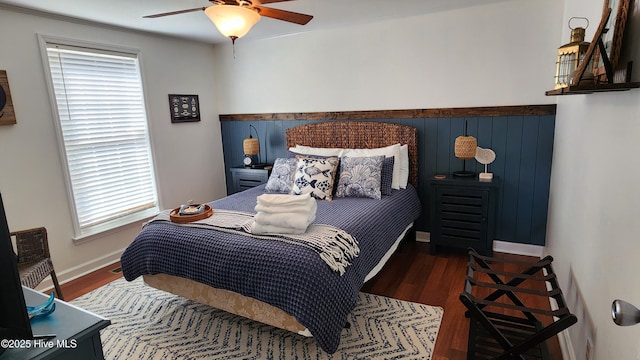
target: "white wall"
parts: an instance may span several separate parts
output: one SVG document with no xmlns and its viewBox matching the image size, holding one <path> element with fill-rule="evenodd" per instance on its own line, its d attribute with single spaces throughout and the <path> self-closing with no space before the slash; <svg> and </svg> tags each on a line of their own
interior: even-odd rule
<svg viewBox="0 0 640 360">
<path fill-rule="evenodd" d="M 10 229 L 15 230 L 44 226 L 48 229 L 52 256 L 58 274 L 62 281 L 119 258 L 121 253 L 139 231 L 141 224 L 135 224 L 123 230 L 92 241 L 76 245 L 72 241 L 73 227 L 54 128 L 54 123 L 36 33 L 140 49 L 154 159 L 156 164 L 161 207 L 174 207 L 189 200 L 206 201 L 226 195 L 220 129 L 215 101 L 217 95 L 213 86 L 216 80 L 212 70 L 213 49 L 210 45 L 74 22 L 63 21 L 0 9 L 0 69 L 7 71 L 18 124 L 11 126 L 0 126 L 0 188 L 4 201 Z M 170 124 L 168 100 L 168 93 L 199 94 L 203 121 L 196 123 Z M 189 151 L 180 151 L 180 147 L 189 144 Z"/>
<path fill-rule="evenodd" d="M 547 252 L 555 258 L 555 270 L 559 274 L 562 286 L 567 287 L 570 268 L 583 295 L 585 307 L 593 319 L 595 330 L 594 359 L 640 359 L 640 326 L 619 328 L 611 321 L 610 306 L 614 298 L 621 298 L 640 306 L 640 288 L 636 279 L 640 269 L 638 258 L 640 251 L 640 221 L 638 221 L 640 197 L 638 182 L 640 175 L 637 138 L 640 133 L 640 90 L 558 97 L 558 103 L 547 238 Z M 591 24 L 587 31 L 587 40 L 591 40 L 602 14 L 602 0 L 565 0 L 564 25 L 571 16 L 588 16 Z M 625 52 L 636 64 L 640 64 L 640 50 L 637 39 L 640 29 L 640 8 L 637 1 L 631 12 L 630 41 L 635 47 Z M 583 337 L 573 335 L 585 325 L 584 318 L 572 329 L 572 342 L 578 359 L 583 359 L 585 342 Z M 633 81 L 640 81 L 640 74 L 636 69 Z M 568 27 L 563 34 L 565 41 L 570 37 Z"/>
<path fill-rule="evenodd" d="M 556 54 L 561 30 L 562 2 L 551 0 L 515 0 L 502 3 L 375 23 L 300 34 L 260 41 L 237 40 L 235 59 L 230 44 L 216 47 L 216 64 L 220 64 L 220 113 L 302 112 L 513 105 L 554 103 L 555 99 L 544 96 L 544 92 L 552 88 Z"/>
</svg>

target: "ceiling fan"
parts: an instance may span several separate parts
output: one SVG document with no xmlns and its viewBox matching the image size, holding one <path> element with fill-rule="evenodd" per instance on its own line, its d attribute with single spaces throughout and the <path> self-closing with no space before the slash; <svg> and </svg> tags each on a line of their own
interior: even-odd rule
<svg viewBox="0 0 640 360">
<path fill-rule="evenodd" d="M 144 18 L 155 18 L 186 13 L 200 11 L 204 11 L 220 32 L 225 36 L 231 38 L 232 42 L 243 36 L 259 21 L 262 16 L 293 23 L 303 25 L 307 24 L 314 16 L 289 11 L 265 7 L 261 5 L 294 0 L 208 0 L 214 5 L 206 7 L 201 7 L 144 16 Z"/>
</svg>

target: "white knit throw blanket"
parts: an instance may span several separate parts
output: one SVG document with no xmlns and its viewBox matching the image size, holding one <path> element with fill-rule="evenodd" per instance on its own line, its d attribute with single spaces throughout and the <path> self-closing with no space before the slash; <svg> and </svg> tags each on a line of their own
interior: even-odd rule
<svg viewBox="0 0 640 360">
<path fill-rule="evenodd" d="M 333 270 L 343 275 L 353 259 L 359 255 L 359 246 L 356 239 L 344 231 L 330 225 L 320 224 L 311 224 L 303 234 L 252 234 L 252 228 L 254 223 L 253 214 L 242 212 L 215 209 L 212 216 L 205 219 L 183 224 L 173 223 L 170 219 L 170 210 L 163 211 L 145 225 L 155 221 L 170 222 L 176 225 L 212 229 L 224 232 L 249 236 L 257 239 L 281 241 L 306 247 L 316 252 L 325 263 Z"/>
</svg>

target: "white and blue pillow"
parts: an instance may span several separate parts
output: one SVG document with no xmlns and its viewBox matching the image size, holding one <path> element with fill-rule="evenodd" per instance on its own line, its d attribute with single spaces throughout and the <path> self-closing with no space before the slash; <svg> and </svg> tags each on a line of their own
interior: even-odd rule
<svg viewBox="0 0 640 360">
<path fill-rule="evenodd" d="M 274 163 L 270 176 L 265 187 L 265 191 L 270 192 L 289 193 L 291 190 L 297 163 L 297 158 L 277 158 Z"/>
<path fill-rule="evenodd" d="M 381 199 L 381 180 L 382 166 L 385 156 L 372 156 L 368 157 L 342 157 L 340 163 L 340 173 L 336 193 L 336 197 L 360 197 L 376 199 Z"/>
<path fill-rule="evenodd" d="M 322 159 L 299 157 L 297 160 L 297 164 L 292 187 L 291 194 L 300 195 L 309 193 L 315 198 L 321 200 L 332 200 L 333 186 L 339 160 L 337 157 Z"/>
</svg>

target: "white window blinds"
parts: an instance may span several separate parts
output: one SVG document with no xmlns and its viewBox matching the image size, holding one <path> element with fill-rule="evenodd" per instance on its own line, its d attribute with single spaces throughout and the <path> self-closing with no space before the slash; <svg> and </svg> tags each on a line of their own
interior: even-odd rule
<svg viewBox="0 0 640 360">
<path fill-rule="evenodd" d="M 140 212 L 158 207 L 154 172 L 149 139 L 141 78 L 136 54 L 126 54 L 47 43 L 46 48 L 51 78 L 59 119 L 60 131 L 68 173 L 69 186 L 75 209 L 78 236 L 94 232 L 91 228 Z"/>
</svg>

